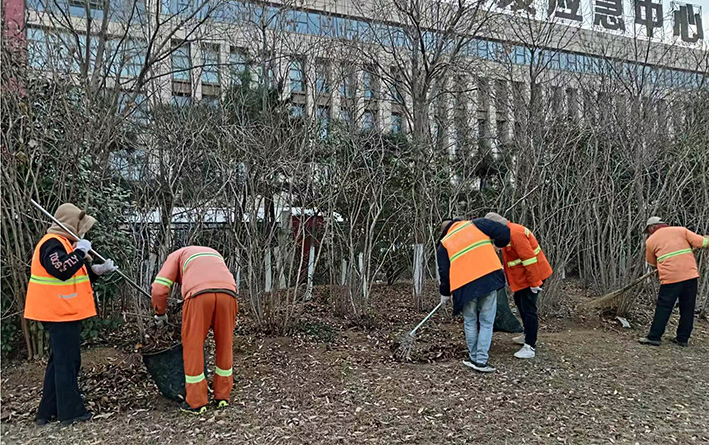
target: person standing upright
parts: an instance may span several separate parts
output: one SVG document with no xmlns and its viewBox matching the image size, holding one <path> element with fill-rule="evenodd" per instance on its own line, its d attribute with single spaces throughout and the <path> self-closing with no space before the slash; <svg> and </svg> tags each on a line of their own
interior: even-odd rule
<svg viewBox="0 0 709 445">
<path fill-rule="evenodd" d="M 672 341 L 681 346 L 687 346 L 693 329 L 698 279 L 699 275 L 693 248 L 706 248 L 709 244 L 709 237 L 699 235 L 683 227 L 671 227 L 659 217 L 652 217 L 647 220 L 645 227 L 645 232 L 648 236 L 646 243 L 646 260 L 649 265 L 657 268 L 661 284 L 652 325 L 647 336 L 639 339 L 640 344 L 659 346 L 675 304 L 679 300 L 680 319 L 676 334 Z"/>
<path fill-rule="evenodd" d="M 30 280 L 28 285 L 24 313 L 26 319 L 42 322 L 49 334 L 50 354 L 45 374 L 42 397 L 35 419 L 36 425 L 43 426 L 56 419 L 65 425 L 91 420 L 92 415 L 85 407 L 78 387 L 78 376 L 81 365 L 81 321 L 97 315 L 94 301 L 90 275 L 101 275 L 118 269 L 110 258 L 102 264 L 93 264 L 89 269 L 91 242 L 82 238 L 97 221 L 73 204 L 65 203 L 58 207 L 54 217 L 81 239 L 76 239 L 56 223 L 51 226 L 36 246 L 32 259 Z"/>
</svg>

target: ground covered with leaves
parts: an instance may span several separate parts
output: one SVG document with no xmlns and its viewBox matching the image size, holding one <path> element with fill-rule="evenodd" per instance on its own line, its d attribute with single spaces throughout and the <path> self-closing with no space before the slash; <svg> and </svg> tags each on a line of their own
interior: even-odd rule
<svg viewBox="0 0 709 445">
<path fill-rule="evenodd" d="M 466 355 L 461 320 L 440 312 L 421 330 L 411 362 L 403 363 L 395 359 L 398 338 L 425 315 L 409 309 L 411 299 L 408 285 L 376 288 L 376 314 L 363 326 L 332 317 L 323 296 L 308 304 L 295 336 L 273 338 L 254 333 L 246 317 L 240 318 L 235 341 L 235 387 L 232 407 L 197 417 L 177 412 L 175 404 L 161 397 L 146 371 L 127 329 L 99 345 L 89 345 L 83 353 L 82 387 L 88 404 L 97 417 L 90 423 L 63 428 L 55 424 L 40 429 L 31 422 L 40 396 L 44 362 L 2 362 L 2 443 L 42 444 L 107 443 L 136 444 L 269 443 L 414 443 L 567 444 L 622 443 L 638 444 L 709 443 L 709 381 L 706 374 L 709 357 L 709 323 L 698 319 L 689 348 L 681 348 L 667 341 L 659 348 L 639 345 L 635 339 L 644 334 L 649 320 L 647 310 L 631 320 L 634 329 L 622 329 L 616 321 L 592 312 L 542 320 L 537 359 L 529 361 L 514 359 L 513 334 L 495 333 L 490 360 L 499 370 L 492 375 L 477 374 L 461 364 Z M 437 304 L 432 296 L 429 308 Z"/>
</svg>

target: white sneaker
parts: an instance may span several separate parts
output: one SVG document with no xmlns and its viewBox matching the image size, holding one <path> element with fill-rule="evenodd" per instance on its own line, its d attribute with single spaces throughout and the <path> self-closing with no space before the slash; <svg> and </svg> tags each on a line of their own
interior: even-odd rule
<svg viewBox="0 0 709 445">
<path fill-rule="evenodd" d="M 530 359 L 535 357 L 535 348 L 534 348 L 527 344 L 525 344 L 519 351 L 514 354 L 515 358 L 526 359 Z"/>
<path fill-rule="evenodd" d="M 511 340 L 515 343 L 520 345 L 524 345 L 525 343 L 525 334 L 522 334 L 522 335 L 515 337 Z"/>
</svg>

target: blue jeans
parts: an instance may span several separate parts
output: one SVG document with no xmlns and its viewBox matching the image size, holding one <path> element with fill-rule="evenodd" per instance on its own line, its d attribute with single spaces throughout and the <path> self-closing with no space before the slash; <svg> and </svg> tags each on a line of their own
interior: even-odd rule
<svg viewBox="0 0 709 445">
<path fill-rule="evenodd" d="M 463 307 L 464 328 L 470 359 L 477 364 L 486 364 L 490 355 L 488 354 L 492 339 L 494 322 L 496 313 L 497 303 L 497 290 L 485 295 L 474 299 Z"/>
</svg>

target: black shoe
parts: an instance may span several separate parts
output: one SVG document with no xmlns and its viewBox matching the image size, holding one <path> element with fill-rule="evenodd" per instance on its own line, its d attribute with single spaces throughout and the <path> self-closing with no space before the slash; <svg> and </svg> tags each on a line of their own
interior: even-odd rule
<svg viewBox="0 0 709 445">
<path fill-rule="evenodd" d="M 224 409 L 229 407 L 229 402 L 228 400 L 220 399 L 215 399 L 214 401 L 217 406 L 217 409 Z"/>
<path fill-rule="evenodd" d="M 61 420 L 61 425 L 63 426 L 67 426 L 71 425 L 75 423 L 84 422 L 86 422 L 92 419 L 93 415 L 91 412 L 86 412 L 86 413 L 82 415 L 75 418 L 62 421 Z"/>
<path fill-rule="evenodd" d="M 179 406 L 179 409 L 183 412 L 191 414 L 199 415 L 203 414 L 207 412 L 207 407 L 206 405 L 198 408 L 193 408 L 188 404 L 186 402 L 182 402 Z"/>
<path fill-rule="evenodd" d="M 53 419 L 40 418 L 36 418 L 35 420 L 35 424 L 38 426 L 45 426 L 49 424 Z"/>
<path fill-rule="evenodd" d="M 676 338 L 676 337 L 671 339 L 671 341 L 679 346 L 683 347 L 687 347 L 688 346 L 688 342 L 686 341 L 681 341 Z"/>
<path fill-rule="evenodd" d="M 652 340 L 646 337 L 643 337 L 638 340 L 640 344 L 646 345 L 659 346 L 661 345 L 661 341 L 657 340 Z"/>
</svg>

